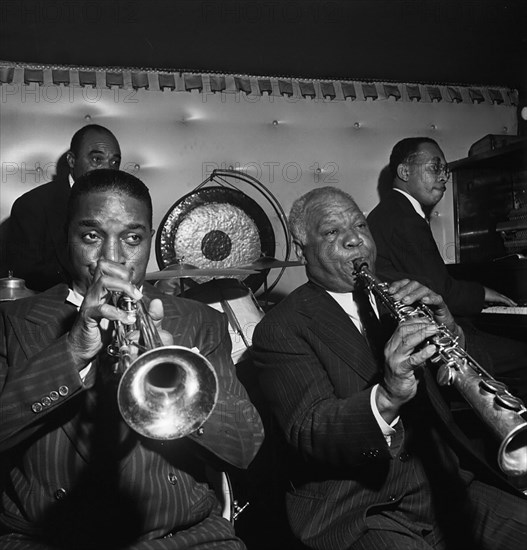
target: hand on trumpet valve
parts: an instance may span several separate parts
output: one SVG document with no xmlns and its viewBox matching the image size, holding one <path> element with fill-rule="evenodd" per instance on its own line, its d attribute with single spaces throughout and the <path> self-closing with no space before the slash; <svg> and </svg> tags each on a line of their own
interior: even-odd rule
<svg viewBox="0 0 527 550">
<path fill-rule="evenodd" d="M 162 323 L 164 316 L 163 302 L 159 299 L 154 299 L 149 303 L 148 310 L 144 312 L 150 319 L 157 333 L 155 338 L 159 337 L 158 345 L 163 346 L 168 346 L 173 344 L 173 337 L 171 333 L 162 329 Z M 133 356 L 134 360 L 140 350 L 144 351 L 148 347 L 141 341 L 141 337 L 145 328 L 140 326 L 142 317 L 135 312 L 136 321 L 133 327 L 125 333 L 125 338 L 131 348 L 135 348 L 135 352 L 130 352 Z M 135 307 L 144 307 L 141 301 L 132 305 Z"/>
<path fill-rule="evenodd" d="M 107 323 L 118 322 L 128 326 L 136 321 L 135 312 L 127 312 L 114 305 L 114 298 L 123 295 L 129 296 L 131 300 L 138 301 L 142 299 L 142 294 L 134 284 L 134 269 L 100 257 L 96 262 L 85 267 L 83 272 L 84 278 L 74 289 L 84 297 L 78 314 L 68 335 L 74 361 L 80 369 L 84 367 L 103 349 L 110 343 L 111 338 Z"/>
</svg>

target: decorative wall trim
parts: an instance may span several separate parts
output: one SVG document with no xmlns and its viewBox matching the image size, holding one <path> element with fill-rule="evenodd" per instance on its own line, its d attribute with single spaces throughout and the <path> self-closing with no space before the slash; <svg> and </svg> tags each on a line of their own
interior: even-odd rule
<svg viewBox="0 0 527 550">
<path fill-rule="evenodd" d="M 0 85 L 77 86 L 99 88 L 144 89 L 149 91 L 215 93 L 245 94 L 251 96 L 273 95 L 296 99 L 305 99 L 330 101 L 372 101 L 381 100 L 430 103 L 435 102 L 479 104 L 483 103 L 510 106 L 518 106 L 518 90 L 500 86 L 412 83 L 351 80 L 329 80 L 203 73 L 126 68 L 78 67 L 27 64 L 0 61 Z"/>
</svg>

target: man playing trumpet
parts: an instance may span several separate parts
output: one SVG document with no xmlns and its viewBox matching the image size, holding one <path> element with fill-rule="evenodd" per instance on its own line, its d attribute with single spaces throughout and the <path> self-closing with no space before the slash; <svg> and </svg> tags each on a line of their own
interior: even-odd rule
<svg viewBox="0 0 527 550">
<path fill-rule="evenodd" d="M 152 234 L 152 205 L 147 187 L 139 180 L 126 172 L 98 169 L 78 179 L 72 188 L 68 217 L 68 238 L 73 269 L 71 285 L 58 285 L 38 296 L 2 305 L 0 320 L 0 447 L 3 473 L 0 514 L 0 545 L 3 550 L 26 548 L 65 548 L 72 549 L 131 548 L 142 550 L 204 548 L 245 548 L 235 535 L 232 524 L 221 516 L 220 504 L 205 475 L 206 465 L 220 469 L 226 464 L 245 469 L 256 454 L 264 436 L 259 416 L 235 376 L 230 354 L 230 340 L 223 317 L 212 309 L 198 303 L 163 295 L 143 281 L 150 252 Z M 164 343 L 194 348 L 212 364 L 217 378 L 217 403 L 204 425 L 187 436 L 165 442 L 139 436 L 124 423 L 118 411 L 112 370 L 115 359 L 106 354 L 111 342 L 113 321 L 128 325 L 136 316 L 115 306 L 112 298 L 118 294 L 144 301 Z"/>
<path fill-rule="evenodd" d="M 257 326 L 253 338 L 253 350 L 262 389 L 290 452 L 286 504 L 291 532 L 309 548 L 320 550 L 419 550 L 432 549 L 510 550 L 524 546 L 527 533 L 527 500 L 479 457 L 454 421 L 427 362 L 437 351 L 428 341 L 443 323 L 471 353 L 470 336 L 459 329 L 441 296 L 408 279 L 392 283 L 387 291 L 394 299 L 408 305 L 421 302 L 431 309 L 435 323 L 420 317 L 399 323 L 384 346 L 378 315 L 382 310 L 372 298 L 358 291 L 356 265 L 365 264 L 374 271 L 376 248 L 363 214 L 347 192 L 329 186 L 311 191 L 294 202 L 288 219 L 298 258 L 304 262 L 309 280 L 269 312 Z"/>
</svg>

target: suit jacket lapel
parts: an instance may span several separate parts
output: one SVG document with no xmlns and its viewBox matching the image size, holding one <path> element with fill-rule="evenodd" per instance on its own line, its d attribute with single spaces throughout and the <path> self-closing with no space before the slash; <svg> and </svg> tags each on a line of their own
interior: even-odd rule
<svg viewBox="0 0 527 550">
<path fill-rule="evenodd" d="M 38 300 L 26 311 L 22 311 L 9 317 L 19 343 L 23 351 L 28 358 L 42 350 L 46 345 L 59 337 L 68 330 L 75 311 L 74 307 L 65 302 L 68 290 L 66 285 L 59 285 L 40 295 Z"/>
<path fill-rule="evenodd" d="M 19 343 L 26 357 L 31 357 L 38 353 L 48 345 L 68 331 L 76 314 L 76 307 L 65 301 L 68 293 L 68 285 L 58 285 L 39 295 L 37 301 L 26 311 L 21 311 L 10 317 L 11 322 Z M 86 430 L 80 428 L 80 415 L 73 413 L 68 421 L 61 426 L 72 444 L 87 462 L 90 456 L 90 452 L 86 435 Z M 95 390 L 85 391 L 82 396 L 73 398 L 83 400 L 84 405 L 79 401 L 78 407 L 82 408 L 88 406 L 88 402 L 93 402 L 95 398 Z"/>
<path fill-rule="evenodd" d="M 346 313 L 330 295 L 323 289 L 312 283 L 307 283 L 311 296 L 309 300 L 305 300 L 298 311 L 310 319 L 309 329 L 335 353 L 339 356 L 342 361 L 355 371 L 364 379 L 369 382 L 376 377 L 379 371 L 368 344 L 366 340 Z"/>
</svg>

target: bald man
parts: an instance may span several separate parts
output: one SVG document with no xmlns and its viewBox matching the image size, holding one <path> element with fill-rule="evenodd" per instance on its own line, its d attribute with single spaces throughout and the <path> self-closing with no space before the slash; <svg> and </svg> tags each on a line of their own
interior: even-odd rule
<svg viewBox="0 0 527 550">
<path fill-rule="evenodd" d="M 69 169 L 68 177 L 57 176 L 52 181 L 34 188 L 18 198 L 13 205 L 7 233 L 7 269 L 13 272 L 14 276 L 24 279 L 27 287 L 37 291 L 43 291 L 61 282 L 68 282 L 69 263 L 66 248 L 65 224 L 67 203 L 69 198 L 71 186 L 81 176 L 93 170 L 104 168 L 119 169 L 121 161 L 121 153 L 119 143 L 111 131 L 99 125 L 87 125 L 76 132 L 72 138 L 66 157 Z"/>
</svg>

